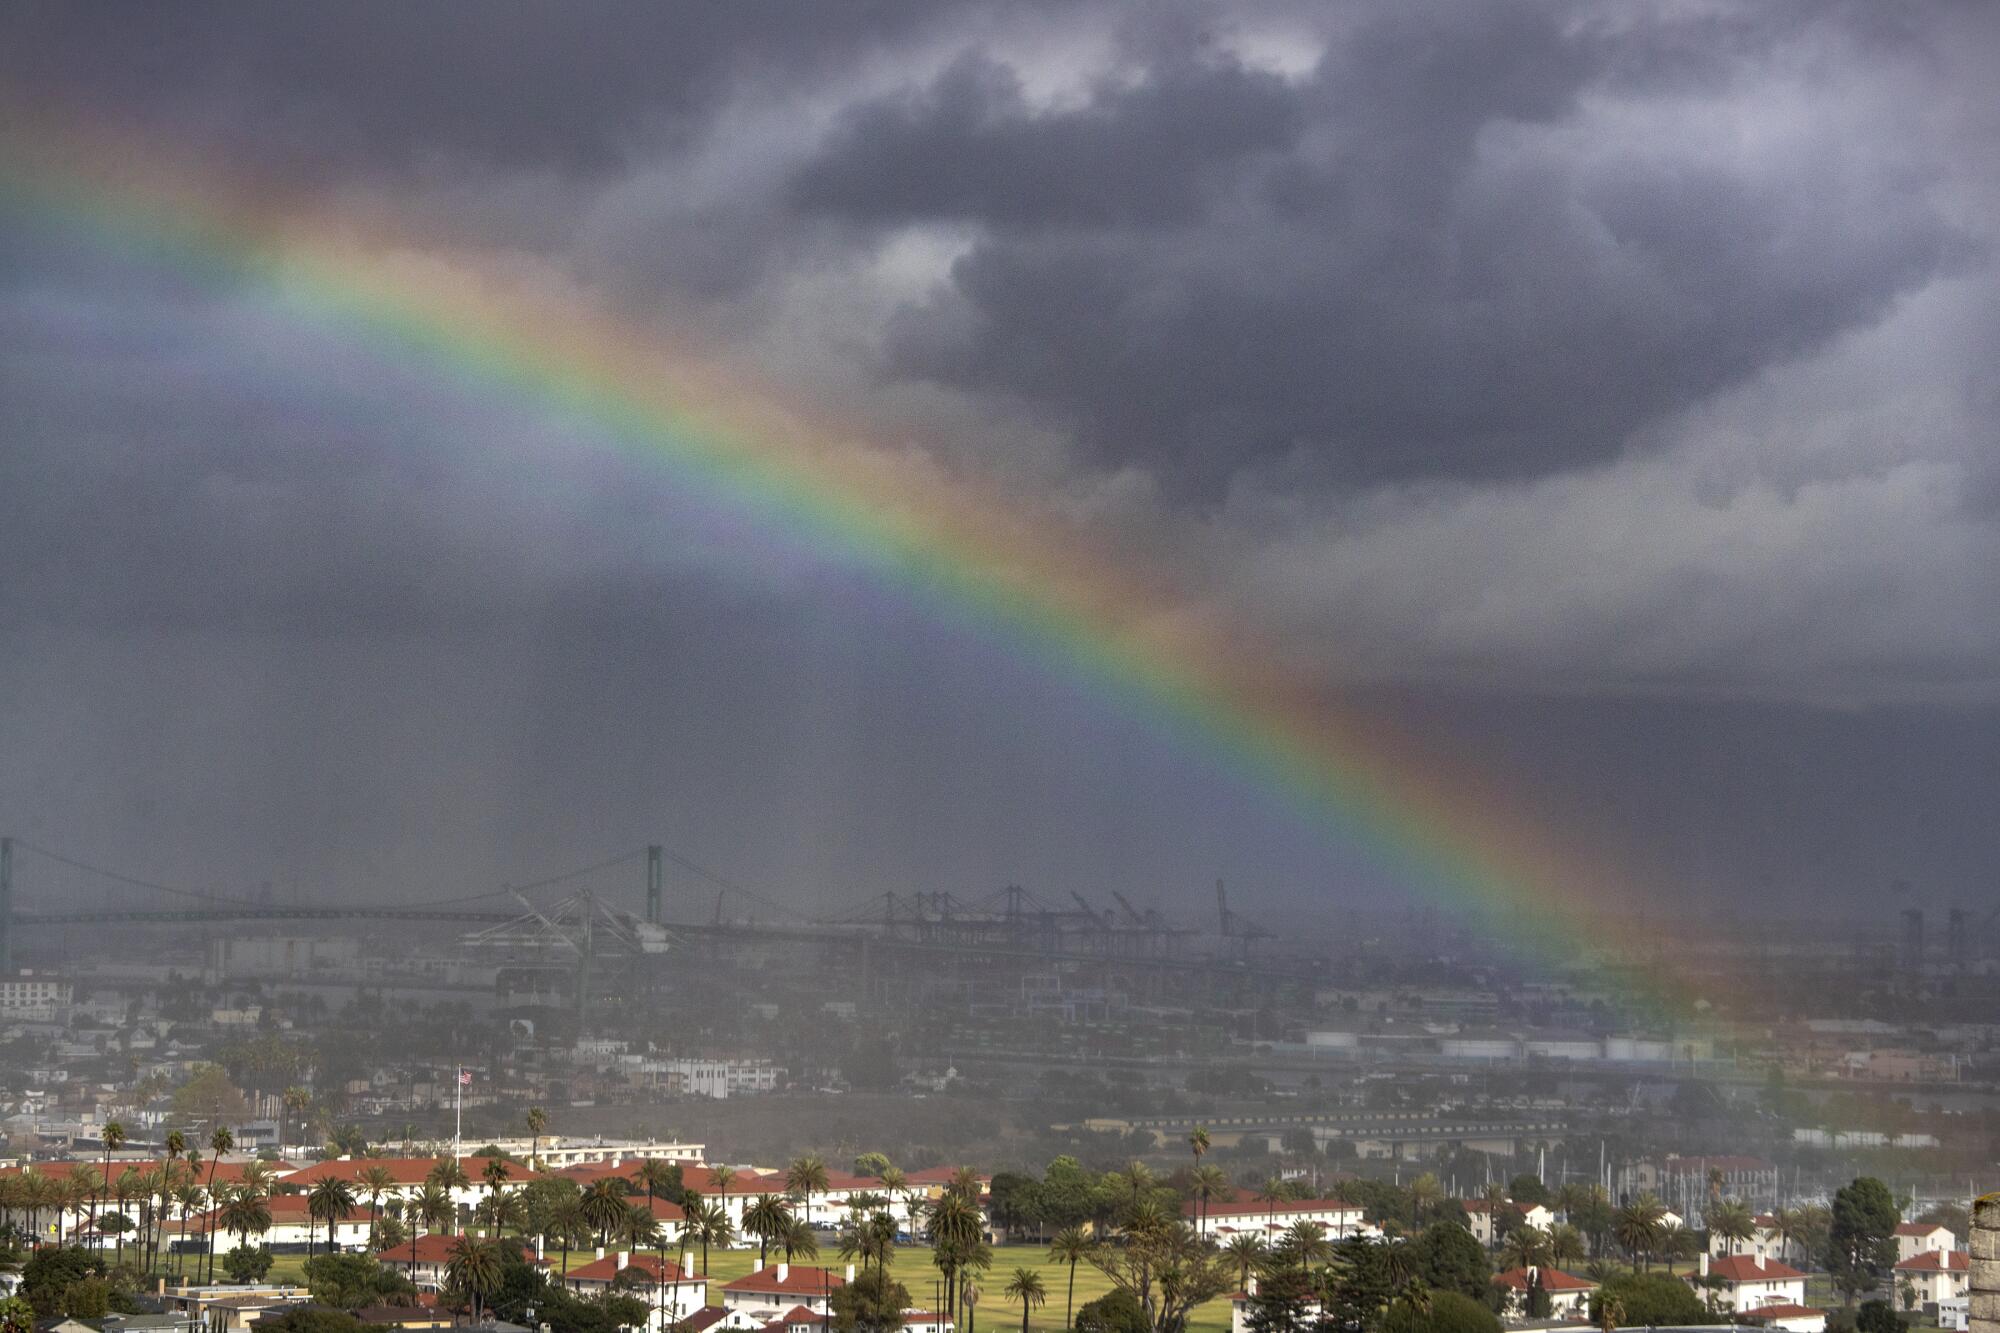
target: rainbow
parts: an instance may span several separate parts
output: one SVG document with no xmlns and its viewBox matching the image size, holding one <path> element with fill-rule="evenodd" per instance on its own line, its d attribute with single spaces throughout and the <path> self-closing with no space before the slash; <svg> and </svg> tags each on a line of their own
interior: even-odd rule
<svg viewBox="0 0 2000 1333">
<path fill-rule="evenodd" d="M 1386 719 L 1349 705 L 1243 625 L 1203 610 L 1139 559 L 991 484 L 949 471 L 930 459 L 867 443 L 861 431 L 786 405 L 780 394 L 729 375 L 695 349 L 607 314 L 571 294 L 539 292 L 464 262 L 443 263 L 420 252 L 388 221 L 291 205 L 244 184 L 161 164 L 150 146 L 111 139 L 39 136 L 30 144 L 0 139 L 0 209 L 90 235 L 98 244 L 203 277 L 251 287 L 279 314 L 449 378 L 473 393 L 560 415 L 662 468 L 675 486 L 780 538 L 861 567 L 885 589 L 1003 641 L 1044 669 L 1086 684 L 1203 762 L 1251 780 L 1342 846 L 1360 850 L 1423 898 L 1476 921 L 1534 958 L 1568 958 L 1598 946 L 1619 946 L 1623 913 L 1648 895 L 1620 868 L 1560 844 L 1477 779 L 1399 735 Z M 1641 996 L 1678 1011 L 1689 997 L 1666 968 L 1653 966 L 1633 981 Z"/>
</svg>

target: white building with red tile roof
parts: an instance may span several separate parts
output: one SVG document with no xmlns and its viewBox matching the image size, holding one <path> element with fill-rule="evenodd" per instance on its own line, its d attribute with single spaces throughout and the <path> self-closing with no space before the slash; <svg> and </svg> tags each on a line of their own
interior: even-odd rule
<svg viewBox="0 0 2000 1333">
<path fill-rule="evenodd" d="M 1210 1199 L 1203 1209 L 1196 1200 L 1182 1203 L 1182 1217 L 1192 1225 L 1205 1215 L 1202 1225 L 1209 1236 L 1223 1240 L 1245 1231 L 1270 1240 L 1299 1222 L 1317 1223 L 1329 1239 L 1342 1239 L 1371 1232 L 1361 1206 L 1337 1199 L 1275 1200 Z"/>
<path fill-rule="evenodd" d="M 1894 1233 L 1898 1249 L 1898 1261 L 1907 1260 L 1921 1253 L 1952 1251 L 1957 1248 L 1957 1236 L 1950 1228 L 1937 1224 L 1910 1222 L 1898 1225 Z"/>
<path fill-rule="evenodd" d="M 1554 1213 L 1542 1204 L 1520 1204 L 1511 1200 L 1502 1200 L 1497 1205 L 1491 1200 L 1479 1198 L 1462 1201 L 1472 1235 L 1482 1244 L 1491 1247 L 1498 1244 L 1503 1230 L 1502 1222 L 1509 1217 L 1518 1217 L 1523 1224 L 1546 1230 L 1554 1223 Z"/>
<path fill-rule="evenodd" d="M 1824 1333 L 1827 1318 L 1825 1310 L 1801 1305 L 1785 1304 L 1772 1304 L 1738 1315 L 1738 1323 L 1772 1329 L 1783 1330 L 1787 1333 Z"/>
<path fill-rule="evenodd" d="M 629 1287 L 631 1294 L 647 1302 L 652 1309 L 648 1327 L 657 1333 L 699 1312 L 706 1302 L 706 1281 L 670 1259 L 663 1263 L 656 1253 L 633 1253 L 620 1250 L 571 1267 L 566 1275 L 558 1275 L 558 1280 L 572 1292 L 588 1297 L 610 1289 L 617 1283 Z"/>
<path fill-rule="evenodd" d="M 252 1233 L 250 1244 L 266 1246 L 275 1252 L 304 1251 L 310 1246 L 323 1253 L 330 1237 L 328 1223 L 310 1216 L 306 1195 L 277 1195 L 266 1200 L 272 1224 L 264 1234 Z M 187 1245 L 206 1245 L 204 1238 L 212 1232 L 218 1256 L 241 1242 L 242 1237 L 226 1230 L 221 1210 L 211 1210 L 183 1219 L 176 1217 L 165 1224 L 166 1233 Z M 332 1225 L 332 1242 L 339 1250 L 353 1252 L 366 1249 L 370 1227 L 366 1204 L 346 1219 L 336 1219 Z"/>
<path fill-rule="evenodd" d="M 1894 1282 L 1898 1292 L 1906 1282 L 1915 1290 L 1919 1303 L 1931 1303 L 1967 1296 L 1969 1291 L 1969 1257 L 1964 1251 L 1948 1250 L 1924 1250 L 1898 1262 L 1894 1267 Z"/>
<path fill-rule="evenodd" d="M 761 1267 L 724 1285 L 721 1297 L 726 1308 L 751 1312 L 766 1311 L 772 1319 L 796 1304 L 820 1314 L 830 1313 L 830 1296 L 848 1280 L 829 1269 L 780 1263 Z"/>
<path fill-rule="evenodd" d="M 1738 1313 L 1752 1312 L 1763 1306 L 1783 1305 L 1805 1306 L 1806 1274 L 1779 1261 L 1742 1255 L 1713 1257 L 1704 1253 L 1699 1258 L 1696 1273 L 1684 1275 L 1693 1285 L 1717 1290 L 1726 1309 Z"/>
<path fill-rule="evenodd" d="M 1527 1315 L 1530 1293 L 1537 1284 L 1548 1294 L 1551 1314 L 1559 1316 L 1587 1315 L 1590 1294 L 1599 1288 L 1596 1282 L 1558 1269 L 1531 1266 L 1506 1270 L 1494 1275 L 1492 1283 L 1503 1291 L 1506 1311 L 1519 1318 Z"/>
</svg>

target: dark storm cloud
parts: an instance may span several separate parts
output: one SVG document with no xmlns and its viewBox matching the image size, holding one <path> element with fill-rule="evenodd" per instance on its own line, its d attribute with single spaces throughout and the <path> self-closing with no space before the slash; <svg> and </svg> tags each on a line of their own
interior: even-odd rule
<svg viewBox="0 0 2000 1333">
<path fill-rule="evenodd" d="M 973 224 L 979 237 L 936 295 L 905 313 L 888 346 L 892 369 L 1046 412 L 1104 460 L 1154 470 L 1178 490 L 1213 495 L 1237 472 L 1279 459 L 1346 478 L 1537 473 L 1618 454 L 1637 428 L 1874 319 L 1946 265 L 1963 240 L 1924 189 L 1942 167 L 1921 144 L 1881 153 L 1823 141 L 1791 160 L 1732 160 L 1720 144 L 1653 139 L 1669 107 L 1636 128 L 1583 103 L 1659 97 L 1674 71 L 1646 67 L 1625 87 L 1620 54 L 1647 34 L 1597 32 L 1557 6 L 1392 10 L 1331 46 L 1315 72 L 1288 88 L 1223 56 L 1161 69 L 1123 70 L 1075 108 L 1033 111 L 1006 73 L 974 58 L 930 83 L 853 110 L 793 183 L 798 205 L 876 222 Z M 1712 81 L 1737 67 L 1713 51 L 1700 73 Z M 1569 136 L 1602 123 L 1595 143 Z"/>
<path fill-rule="evenodd" d="M 856 3 L 814 8 L 808 20 L 796 6 L 768 3 L 576 7 L 504 2 L 467 8 L 363 0 L 354 4 L 277 6 L 248 14 L 234 6 L 28 3 L 11 7 L 0 57 L 0 82 L 20 105 L 58 107 L 199 139 L 193 146 L 297 174 L 293 184 L 310 184 L 314 173 L 542 170 L 586 178 L 616 171 L 642 151 L 690 133 L 740 78 L 783 82 L 822 75 L 933 20 L 938 9 L 904 3 Z"/>
</svg>

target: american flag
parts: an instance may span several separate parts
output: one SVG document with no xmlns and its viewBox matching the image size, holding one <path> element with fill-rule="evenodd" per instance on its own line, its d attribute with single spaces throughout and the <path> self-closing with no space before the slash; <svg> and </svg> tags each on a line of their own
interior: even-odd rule
<svg viewBox="0 0 2000 1333">
<path fill-rule="evenodd" d="M 461 1086 L 471 1085 L 473 1079 L 472 1072 L 460 1068 L 458 1072 L 458 1081 Z"/>
</svg>

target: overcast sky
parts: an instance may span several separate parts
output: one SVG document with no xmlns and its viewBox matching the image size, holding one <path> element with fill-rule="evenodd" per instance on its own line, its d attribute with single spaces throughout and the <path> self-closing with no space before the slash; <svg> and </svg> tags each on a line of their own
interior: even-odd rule
<svg viewBox="0 0 2000 1333">
<path fill-rule="evenodd" d="M 2000 153 L 2000 9 L 1978 5 L 730 5 L 6 6 L 0 103 L 46 127 L 116 131 L 196 170 L 226 169 L 319 216 L 389 218 L 407 257 L 517 275 L 682 337 L 947 469 L 996 482 L 1134 549 L 1170 553 L 1171 577 L 1506 788 L 1533 817 L 1685 886 L 1685 905 L 1875 906 L 1898 879 L 1916 904 L 1993 903 L 2000 855 Z M 1332 903 L 1372 873 L 1276 801 L 1014 651 L 678 494 L 669 474 L 597 447 L 581 424 L 515 412 L 277 313 L 256 291 L 211 284 L 0 205 L 0 824 L 17 835 L 156 878 L 238 891 L 269 881 L 308 896 L 463 893 L 657 840 L 782 899 L 821 909 L 884 890 L 1111 889 L 1192 912 L 1221 875 L 1252 905 Z M 24 866 L 24 901 L 85 885 Z"/>
</svg>

